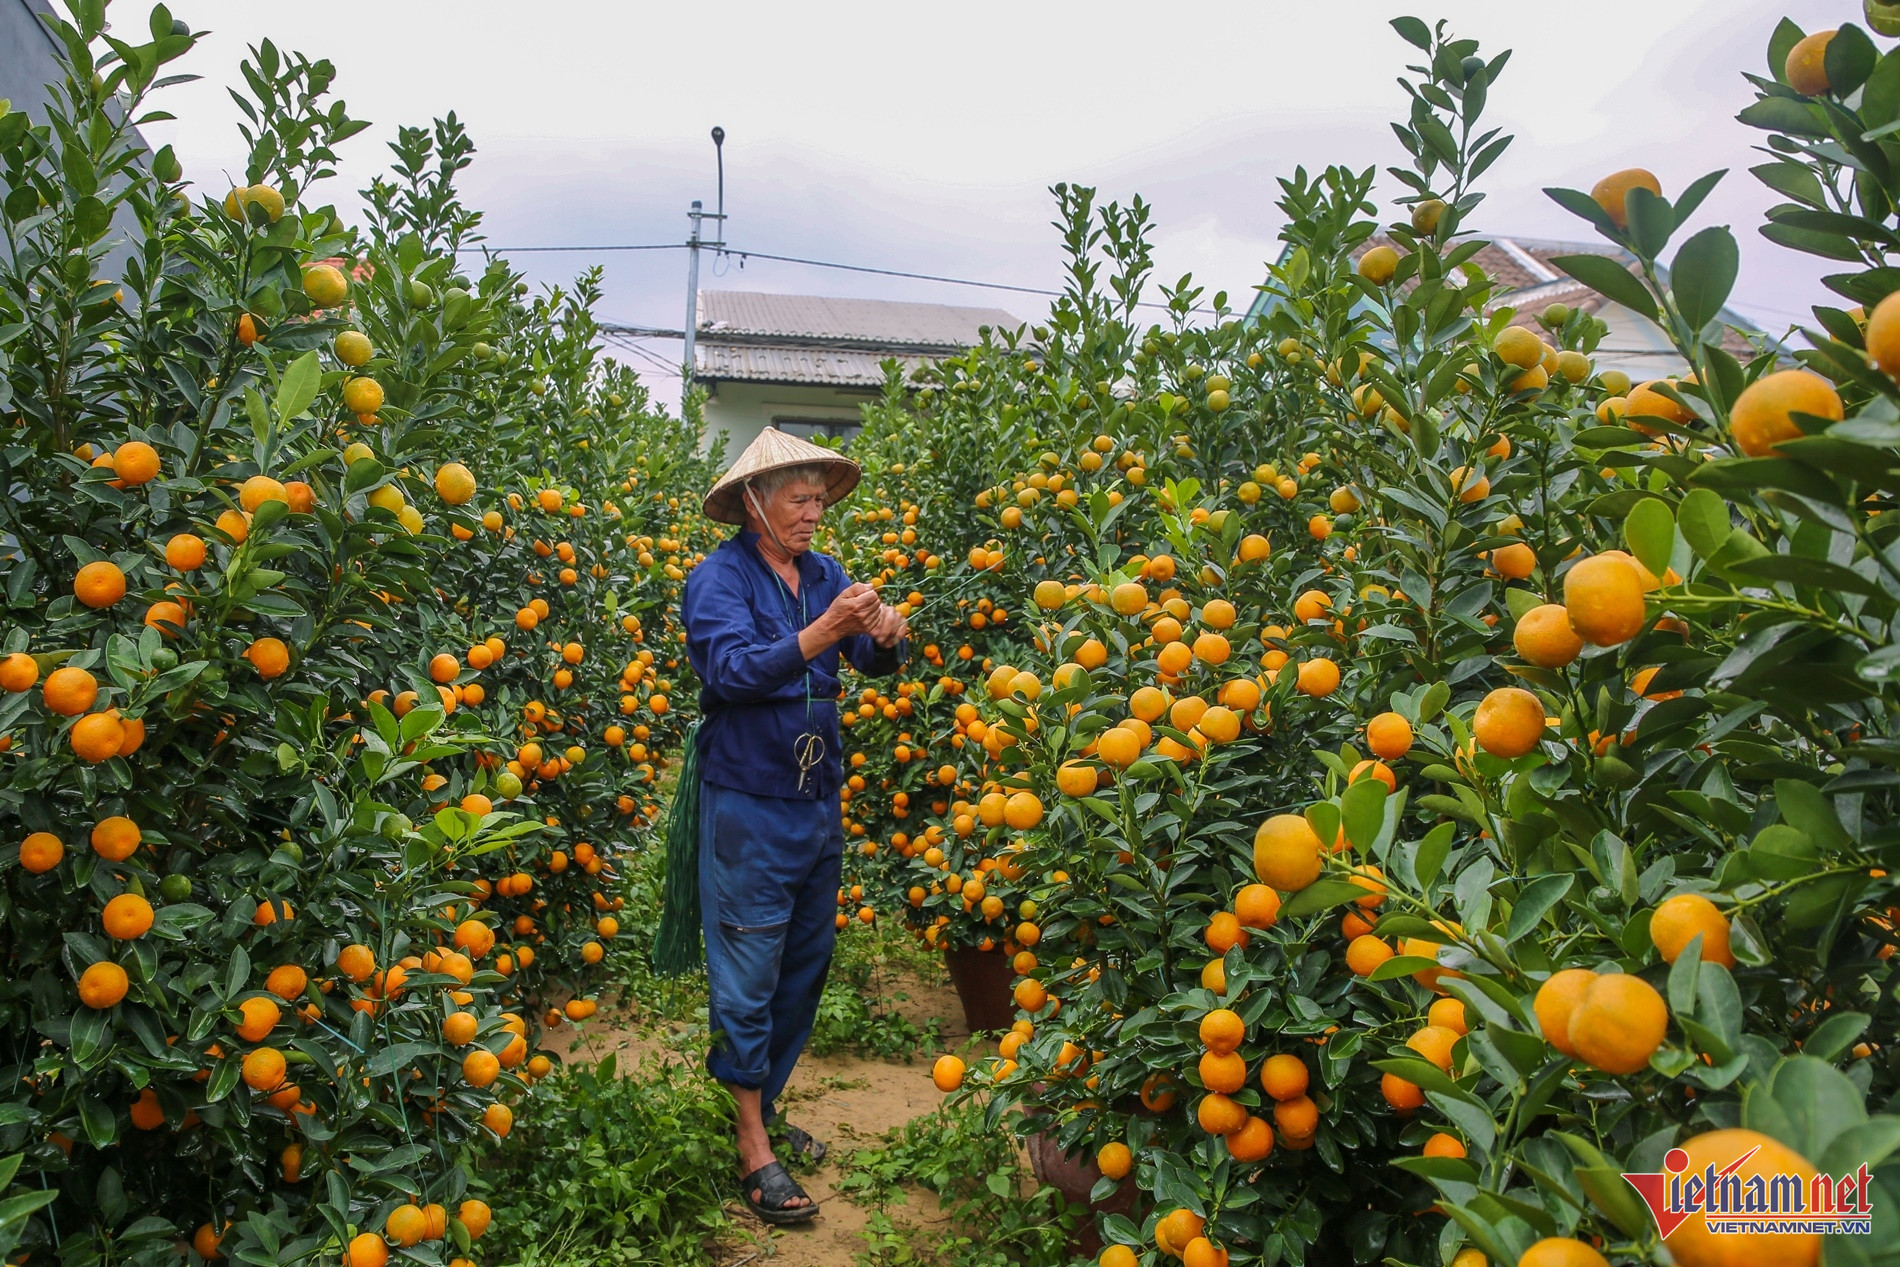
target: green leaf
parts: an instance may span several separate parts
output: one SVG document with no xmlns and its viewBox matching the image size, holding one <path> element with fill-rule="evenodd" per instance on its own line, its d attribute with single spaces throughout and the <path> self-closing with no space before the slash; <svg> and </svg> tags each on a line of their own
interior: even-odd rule
<svg viewBox="0 0 1900 1267">
<path fill-rule="evenodd" d="M 317 351 L 312 349 L 291 363 L 285 371 L 277 392 L 278 422 L 280 427 L 302 414 L 316 397 L 321 386 L 322 372 Z"/>
<path fill-rule="evenodd" d="M 1515 587 L 1505 590 L 1506 605 L 1514 621 L 1521 620 L 1531 611 L 1544 604 L 1544 595 L 1532 589 Z"/>
<path fill-rule="evenodd" d="M 1761 99 L 1744 108 L 1736 117 L 1745 125 L 1772 132 L 1804 137 L 1819 138 L 1830 136 L 1824 113 L 1810 104 L 1783 97 L 1775 96 Z"/>
<path fill-rule="evenodd" d="M 72 219 L 74 226 L 86 243 L 92 243 L 104 236 L 111 226 L 112 214 L 104 203 L 94 196 L 88 194 L 77 199 L 72 206 Z"/>
<path fill-rule="evenodd" d="M 1444 1179 L 1475 1186 L 1479 1178 L 1479 1170 L 1469 1161 L 1462 1158 L 1415 1156 L 1396 1156 L 1389 1161 L 1391 1165 L 1428 1179 Z"/>
<path fill-rule="evenodd" d="M 431 733 L 445 721 L 444 711 L 439 703 L 423 705 L 414 708 L 402 718 L 399 724 L 399 736 L 405 744 Z"/>
<path fill-rule="evenodd" d="M 1749 171 L 1772 189 L 1786 197 L 1813 207 L 1822 207 L 1826 205 L 1825 195 L 1817 175 L 1805 165 L 1789 160 L 1760 164 Z M 1896 89 L 1900 91 L 1900 59 L 1891 59 L 1894 67 L 1891 75 Z M 1871 83 L 1869 89 L 1870 95 L 1874 88 Z"/>
<path fill-rule="evenodd" d="M 1280 916 L 1286 919 L 1304 917 L 1368 895 L 1366 888 L 1341 878 L 1328 877 L 1318 880 L 1290 896 L 1281 909 Z"/>
<path fill-rule="evenodd" d="M 395 1073 L 406 1068 L 414 1060 L 441 1050 L 436 1043 L 408 1042 L 379 1048 L 372 1054 L 366 1066 L 366 1071 L 372 1075 L 385 1075 Z"/>
<path fill-rule="evenodd" d="M 91 1070 L 103 1061 L 113 1048 L 113 1033 L 111 1020 L 104 1011 L 82 1007 L 75 1012 L 69 1027 L 69 1044 L 73 1061 L 82 1069 Z"/>
<path fill-rule="evenodd" d="M 1729 1059 L 1740 1045 L 1742 1034 L 1742 1003 L 1738 989 L 1731 974 L 1719 963 L 1703 963 L 1697 973 L 1697 1022 L 1705 1025 L 1720 1039 L 1722 1049 L 1712 1053 L 1720 1062 Z"/>
<path fill-rule="evenodd" d="M 1571 1152 L 1579 1164 L 1575 1171 L 1579 1184 L 1601 1212 L 1629 1235 L 1640 1237 L 1647 1235 L 1652 1223 L 1648 1209 L 1630 1185 L 1622 1179 L 1623 1167 L 1587 1140 L 1570 1132 L 1550 1131 L 1551 1135 Z"/>
<path fill-rule="evenodd" d="M 1625 539 L 1632 553 L 1652 573 L 1660 577 L 1666 570 L 1673 551 L 1675 535 L 1675 521 L 1667 503 L 1658 498 L 1650 497 L 1637 502 L 1625 516 L 1623 530 Z"/>
<path fill-rule="evenodd" d="M 1759 227 L 1762 236 L 1780 245 L 1826 259 L 1857 263 L 1862 259 L 1859 249 L 1851 239 L 1838 233 L 1827 233 L 1772 221 Z"/>
<path fill-rule="evenodd" d="M 1341 818 L 1338 806 L 1329 801 L 1317 801 L 1308 807 L 1304 815 L 1309 825 L 1323 844 L 1330 845 L 1336 841 L 1341 828 Z"/>
<path fill-rule="evenodd" d="M 1670 968 L 1667 978 L 1666 991 L 1671 1010 L 1680 1018 L 1693 1015 L 1697 999 L 1697 987 L 1701 962 L 1702 934 L 1697 933 L 1684 948 Z"/>
<path fill-rule="evenodd" d="M 1891 51 L 1878 61 L 1864 85 L 1860 116 L 1869 129 L 1879 128 L 1900 118 L 1900 53 Z M 1824 204 L 1817 187 L 1815 197 L 1801 197 L 1802 201 L 1818 207 Z M 1788 166 L 1800 171 L 1810 171 L 1805 165 L 1788 162 L 1777 166 Z M 1791 190 L 1765 181 L 1782 193 L 1797 197 Z M 1788 180 L 1799 179 L 1790 172 Z M 1808 188 L 1804 183 L 1801 187 L 1804 195 Z M 1812 178 L 1818 187 L 1818 178 Z"/>
<path fill-rule="evenodd" d="M 1432 829 L 1420 843 L 1417 850 L 1414 867 L 1417 878 L 1421 886 L 1428 887 L 1435 881 L 1447 856 L 1457 828 L 1454 823 L 1442 823 Z"/>
<path fill-rule="evenodd" d="M 1342 818 L 1348 840 L 1361 850 L 1368 850 L 1379 835 L 1383 823 L 1387 790 L 1385 784 L 1377 779 L 1366 777 L 1348 787 L 1341 796 Z"/>
<path fill-rule="evenodd" d="M 1768 74 L 1775 82 L 1786 84 L 1785 69 L 1787 60 L 1794 48 L 1805 37 L 1806 31 L 1786 16 L 1779 20 L 1766 49 L 1766 59 Z"/>
<path fill-rule="evenodd" d="M 1787 583 L 1800 588 L 1814 588 L 1876 597 L 1880 591 L 1876 583 L 1848 568 L 1828 561 L 1789 555 L 1766 554 L 1761 557 L 1733 562 L 1727 569 L 1730 573 L 1744 577 Z"/>
<path fill-rule="evenodd" d="M 1615 226 L 1601 206 L 1588 194 L 1581 191 L 1557 187 L 1546 187 L 1543 192 L 1573 214 L 1587 221 L 1606 235 L 1616 233 Z"/>
<path fill-rule="evenodd" d="M 1627 1235 L 1639 1238 L 1646 1237 L 1653 1226 L 1653 1220 L 1648 1207 L 1624 1178 L 1620 1166 L 1606 1167 L 1577 1167 L 1574 1172 L 1579 1185 L 1597 1209 Z"/>
<path fill-rule="evenodd" d="M 1818 1168 L 1823 1174 L 1842 1175 L 1855 1172 L 1860 1165 L 1877 1168 L 1900 1147 L 1900 1117 L 1885 1114 L 1871 1117 L 1868 1121 L 1848 1127 L 1835 1135 L 1822 1155 L 1815 1159 Z"/>
<path fill-rule="evenodd" d="M 1786 1119 L 1789 1134 L 1781 1140 L 1807 1158 L 1821 1157 L 1840 1134 L 1868 1121 L 1861 1091 L 1847 1076 L 1824 1061 L 1803 1054 L 1784 1059 L 1776 1068 L 1766 1090 Z"/>
<path fill-rule="evenodd" d="M 89 1093 L 82 1093 L 79 1097 L 79 1109 L 81 1124 L 88 1141 L 96 1148 L 105 1148 L 115 1141 L 117 1133 L 117 1118 L 114 1110 Z"/>
<path fill-rule="evenodd" d="M 1680 228 L 1700 205 L 1715 186 L 1728 173 L 1726 168 L 1705 174 L 1692 182 L 1679 194 L 1674 204 L 1676 227 Z"/>
<path fill-rule="evenodd" d="M 1776 804 L 1784 821 L 1803 834 L 1823 851 L 1833 851 L 1847 847 L 1851 840 L 1828 797 L 1812 784 L 1800 779 L 1777 779 L 1774 784 Z"/>
<path fill-rule="evenodd" d="M 1677 507 L 1676 522 L 1688 544 L 1698 557 L 1707 560 L 1714 556 L 1727 541 L 1733 528 L 1728 503 L 1712 489 L 1698 488 L 1689 491 Z"/>
<path fill-rule="evenodd" d="M 1626 195 L 1625 206 L 1628 223 L 1627 231 L 1632 245 L 1640 257 L 1653 260 L 1661 254 L 1676 226 L 1675 213 L 1667 200 L 1640 185 L 1630 189 Z"/>
<path fill-rule="evenodd" d="M 1407 1048 L 1399 1048 L 1393 1056 L 1368 1062 L 1383 1073 L 1391 1073 L 1417 1085 L 1427 1092 L 1462 1101 L 1484 1110 L 1483 1101 L 1473 1093 L 1461 1086 L 1449 1075 Z"/>
<path fill-rule="evenodd" d="M 1378 965 L 1366 979 L 1370 982 L 1376 982 L 1408 977 L 1418 972 L 1430 970 L 1439 966 L 1436 960 L 1420 956 L 1394 955 Z"/>
<path fill-rule="evenodd" d="M 1513 1241 L 1500 1240 L 1500 1231 L 1492 1223 L 1464 1205 L 1450 1200 L 1441 1200 L 1439 1204 L 1449 1217 L 1458 1224 L 1477 1249 L 1481 1251 L 1490 1263 L 1515 1263 L 1526 1246 L 1527 1236 Z"/>
<path fill-rule="evenodd" d="M 1634 448 L 1647 443 L 1649 438 L 1632 428 L 1619 426 L 1596 426 L 1582 429 L 1572 437 L 1573 445 L 1584 448 L 1605 449 L 1625 447 Z"/>
<path fill-rule="evenodd" d="M 1428 1091 L 1427 1096 L 1432 1105 L 1449 1118 L 1474 1146 L 1487 1153 L 1494 1149 L 1497 1141 L 1497 1127 L 1489 1109 L 1462 1096 L 1454 1096 L 1435 1091 Z"/>
<path fill-rule="evenodd" d="M 1691 328 L 1698 331 L 1717 317 L 1732 290 L 1739 268 L 1739 248 L 1728 228 L 1719 226 L 1705 229 L 1695 234 L 1678 250 L 1670 275 L 1671 289 L 1679 310 Z"/>
<path fill-rule="evenodd" d="M 1828 43 L 1824 56 L 1824 64 L 1830 91 L 1837 96 L 1846 97 L 1866 83 L 1881 55 L 1864 30 L 1852 23 L 1844 23 Z"/>
<path fill-rule="evenodd" d="M 372 458 L 362 458 L 350 464 L 345 474 L 344 485 L 345 493 L 354 493 L 370 488 L 383 478 L 386 469 L 379 462 Z"/>
<path fill-rule="evenodd" d="M 1422 20 L 1411 16 L 1402 16 L 1392 20 L 1390 24 L 1397 33 L 1410 44 L 1422 50 L 1430 52 L 1432 41 L 1430 30 Z"/>
<path fill-rule="evenodd" d="M 217 1062 L 207 1086 L 206 1098 L 208 1102 L 215 1103 L 225 1098 L 239 1083 L 242 1071 L 241 1060 L 234 1058 L 227 1058 Z"/>
<path fill-rule="evenodd" d="M 285 517 L 289 512 L 288 502 L 278 500 L 270 500 L 261 503 L 253 514 L 250 530 L 254 533 L 262 533 Z"/>
<path fill-rule="evenodd" d="M 1744 562 L 1767 557 L 1770 552 L 1745 527 L 1734 527 L 1723 545 L 1708 561 L 1709 568 L 1719 576 L 1728 577 L 1731 569 Z"/>
<path fill-rule="evenodd" d="M 1802 1046 L 1803 1054 L 1822 1060 L 1834 1061 L 1847 1051 L 1866 1029 L 1871 1021 L 1869 1014 L 1853 1011 L 1832 1014 L 1808 1036 Z"/>
<path fill-rule="evenodd" d="M 1657 320 L 1659 313 L 1655 299 L 1641 281 L 1614 258 L 1606 255 L 1584 254 L 1551 257 L 1550 263 L 1610 299 L 1652 320 Z"/>
<path fill-rule="evenodd" d="M 1806 834 L 1788 825 L 1778 823 L 1770 825 L 1757 834 L 1746 853 L 1749 868 L 1756 875 L 1769 880 L 1787 880 L 1810 874 L 1819 868 L 1819 852 Z"/>
<path fill-rule="evenodd" d="M 1574 872 L 1541 876 L 1527 884 L 1520 893 L 1512 911 L 1505 933 L 1506 944 L 1517 940 L 1534 929 L 1545 914 L 1565 896 L 1574 884 Z"/>
</svg>

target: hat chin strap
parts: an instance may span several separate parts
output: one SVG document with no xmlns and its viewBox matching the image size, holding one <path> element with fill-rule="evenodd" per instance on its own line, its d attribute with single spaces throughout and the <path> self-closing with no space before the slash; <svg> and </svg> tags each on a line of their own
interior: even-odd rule
<svg viewBox="0 0 1900 1267">
<path fill-rule="evenodd" d="M 797 557 L 799 552 L 791 550 L 778 536 L 748 480 L 743 486 L 743 495 L 757 517 L 766 534 L 772 539 L 774 543 L 789 559 Z"/>
</svg>

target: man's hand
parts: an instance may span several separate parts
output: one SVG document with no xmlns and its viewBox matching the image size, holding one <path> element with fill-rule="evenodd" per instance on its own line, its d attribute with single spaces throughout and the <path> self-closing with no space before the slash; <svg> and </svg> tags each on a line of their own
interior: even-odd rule
<svg viewBox="0 0 1900 1267">
<path fill-rule="evenodd" d="M 851 584 L 836 597 L 820 619 L 833 641 L 848 636 L 873 632 L 877 628 L 883 608 L 873 587 L 860 582 Z"/>
<path fill-rule="evenodd" d="M 877 647 L 888 649 L 901 640 L 908 637 L 910 632 L 906 618 L 891 606 L 881 604 L 874 625 L 870 632 Z"/>
</svg>

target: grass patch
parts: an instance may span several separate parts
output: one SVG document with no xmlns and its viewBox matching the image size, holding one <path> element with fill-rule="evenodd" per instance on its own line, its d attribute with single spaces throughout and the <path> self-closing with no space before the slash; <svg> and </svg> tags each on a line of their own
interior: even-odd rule
<svg viewBox="0 0 1900 1267">
<path fill-rule="evenodd" d="M 854 1152 L 844 1167 L 839 1189 L 871 1210 L 865 1233 L 867 1248 L 856 1258 L 860 1267 L 1064 1267 L 1077 1260 L 1069 1251 L 1072 1234 L 1087 1216 L 1086 1208 L 1070 1205 L 1052 1188 L 1038 1188 L 1007 1132 L 987 1127 L 979 1110 L 945 1107 L 891 1132 L 881 1146 Z M 927 1229 L 906 1223 L 894 1207 L 902 1187 L 917 1185 L 938 1195 L 942 1217 Z"/>
<path fill-rule="evenodd" d="M 934 1050 L 939 1046 L 942 1020 L 933 1016 L 920 1025 L 903 1015 L 895 1005 L 908 999 L 901 987 L 902 981 L 935 981 L 945 974 L 940 957 L 932 951 L 919 952 L 914 940 L 896 925 L 880 925 L 869 929 L 854 927 L 841 933 L 807 1051 L 817 1056 L 845 1050 L 885 1058 L 914 1059 L 920 1050 Z"/>
<path fill-rule="evenodd" d="M 495 1224 L 483 1247 L 487 1261 L 519 1267 L 633 1267 L 637 1265 L 712 1263 L 712 1250 L 728 1225 L 721 1206 L 732 1196 L 737 1167 L 728 1097 L 698 1069 L 652 1059 L 623 1079 L 611 1054 L 596 1067 L 569 1067 L 538 1086 L 510 1137 L 471 1166 L 477 1192 L 495 1209 Z"/>
</svg>

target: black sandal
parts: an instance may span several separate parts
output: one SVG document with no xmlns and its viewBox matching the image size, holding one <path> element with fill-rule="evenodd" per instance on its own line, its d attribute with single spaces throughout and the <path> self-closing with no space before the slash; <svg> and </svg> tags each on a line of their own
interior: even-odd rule
<svg viewBox="0 0 1900 1267">
<path fill-rule="evenodd" d="M 786 1142 L 791 1151 L 812 1165 L 820 1164 L 827 1155 L 828 1148 L 825 1142 L 816 1139 L 807 1132 L 795 1126 L 788 1124 L 784 1127 Z"/>
<path fill-rule="evenodd" d="M 775 1160 L 746 1176 L 741 1182 L 741 1194 L 747 1206 L 755 1215 L 768 1224 L 782 1226 L 808 1222 L 816 1216 L 819 1207 L 789 1174 L 781 1163 Z M 789 1208 L 787 1202 L 803 1197 L 809 1204 Z M 755 1187 L 759 1190 L 759 1198 L 755 1200 L 751 1193 Z"/>
</svg>

